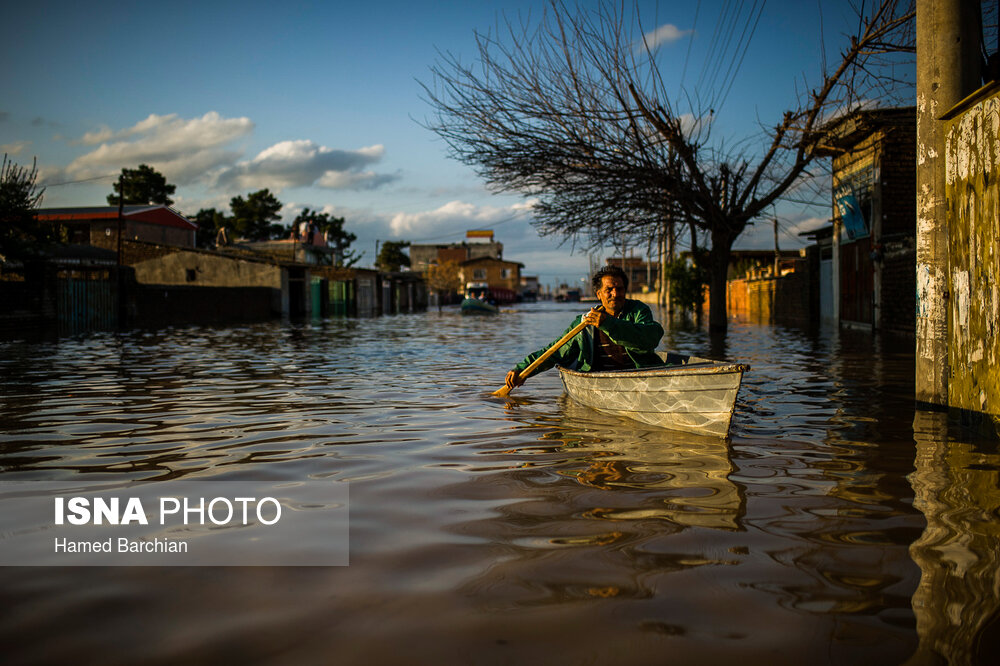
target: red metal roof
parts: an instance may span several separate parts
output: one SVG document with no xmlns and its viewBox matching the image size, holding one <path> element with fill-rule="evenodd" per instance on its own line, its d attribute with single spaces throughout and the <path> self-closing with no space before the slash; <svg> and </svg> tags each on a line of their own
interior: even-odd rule
<svg viewBox="0 0 1000 666">
<path fill-rule="evenodd" d="M 122 214 L 124 218 L 156 225 L 173 227 L 188 230 L 196 230 L 198 225 L 167 206 L 161 205 L 127 205 L 123 207 Z M 37 216 L 38 220 L 57 221 L 81 221 L 117 219 L 119 212 L 118 206 L 107 206 L 103 207 L 87 207 L 38 209 Z"/>
</svg>

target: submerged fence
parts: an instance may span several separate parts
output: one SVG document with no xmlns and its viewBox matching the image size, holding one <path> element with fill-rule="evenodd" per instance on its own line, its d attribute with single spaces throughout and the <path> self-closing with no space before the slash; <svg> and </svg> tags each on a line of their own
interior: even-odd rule
<svg viewBox="0 0 1000 666">
<path fill-rule="evenodd" d="M 56 287 L 57 319 L 59 335 L 70 335 L 84 332 L 115 329 L 118 325 L 119 302 L 117 285 L 112 270 L 97 270 L 66 269 L 57 271 Z"/>
</svg>

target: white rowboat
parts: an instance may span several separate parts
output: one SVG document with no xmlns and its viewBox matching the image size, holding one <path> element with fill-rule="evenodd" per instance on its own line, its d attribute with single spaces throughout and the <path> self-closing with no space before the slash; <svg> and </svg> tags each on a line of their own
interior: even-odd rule
<svg viewBox="0 0 1000 666">
<path fill-rule="evenodd" d="M 566 391 L 574 401 L 600 411 L 628 417 L 647 424 L 674 430 L 724 437 L 728 435 L 743 372 L 751 369 L 745 364 L 722 362 L 663 352 L 659 354 L 670 366 L 629 370 L 580 372 L 559 368 L 561 378 Z"/>
</svg>

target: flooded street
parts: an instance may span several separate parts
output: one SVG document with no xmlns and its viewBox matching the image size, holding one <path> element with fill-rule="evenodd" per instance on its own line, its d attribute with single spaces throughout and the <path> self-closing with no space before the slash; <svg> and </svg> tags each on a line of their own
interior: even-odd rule
<svg viewBox="0 0 1000 666">
<path fill-rule="evenodd" d="M 410 315 L 95 335 L 56 343 L 0 342 L 0 481 L 253 481 L 262 491 L 290 481 L 350 486 L 350 566 L 335 567 L 0 567 L 0 645 L 7 663 L 378 663 L 809 664 L 997 663 L 1000 616 L 1000 457 L 994 444 L 946 437 L 935 414 L 913 415 L 913 341 L 841 330 L 812 335 L 789 329 L 735 323 L 721 345 L 695 327 L 669 330 L 659 348 L 749 363 L 729 442 L 650 428 L 578 406 L 565 397 L 555 370 L 533 378 L 506 400 L 489 397 L 516 361 L 554 339 L 585 305 L 544 303 L 515 306 L 496 317 L 462 317 L 455 308 Z M 320 523 L 303 541 L 323 537 Z"/>
</svg>

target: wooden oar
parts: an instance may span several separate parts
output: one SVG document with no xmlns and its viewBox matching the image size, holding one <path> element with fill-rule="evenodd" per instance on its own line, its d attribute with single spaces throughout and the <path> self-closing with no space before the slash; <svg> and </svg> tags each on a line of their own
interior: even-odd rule
<svg viewBox="0 0 1000 666">
<path fill-rule="evenodd" d="M 537 367 L 589 325 L 589 324 L 582 322 L 572 329 L 555 343 L 550 348 L 537 358 L 518 375 L 521 378 L 525 378 L 531 374 Z M 492 393 L 493 396 L 502 397 L 507 397 L 513 388 L 505 385 L 498 390 Z"/>
</svg>

